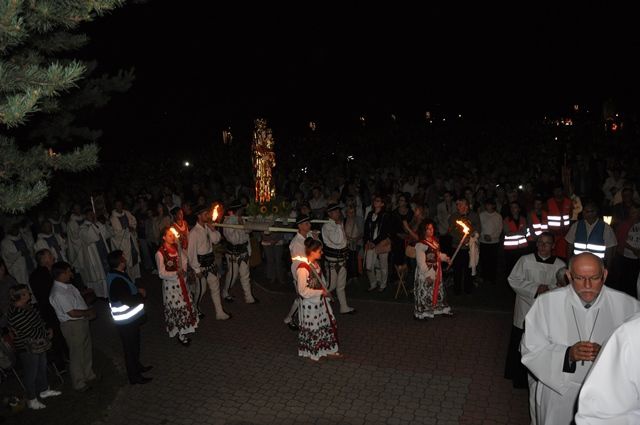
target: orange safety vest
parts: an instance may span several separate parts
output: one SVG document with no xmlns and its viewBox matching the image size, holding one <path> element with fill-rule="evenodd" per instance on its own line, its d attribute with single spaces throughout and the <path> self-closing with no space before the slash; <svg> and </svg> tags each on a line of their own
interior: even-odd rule
<svg viewBox="0 0 640 425">
<path fill-rule="evenodd" d="M 570 225 L 570 216 L 572 204 L 571 200 L 565 196 L 560 207 L 555 199 L 556 198 L 551 198 L 547 201 L 548 211 L 548 215 L 547 217 L 549 229 L 553 231 L 559 231 L 566 230 Z"/>
<path fill-rule="evenodd" d="M 517 226 L 512 217 L 508 217 L 504 219 L 504 222 L 507 226 L 509 230 L 509 233 L 516 233 L 510 236 L 505 235 L 503 245 L 505 250 L 513 250 L 525 248 L 528 246 L 527 236 L 529 236 L 529 234 L 526 221 L 524 217 L 520 216 L 519 218 L 519 222 Z M 526 234 L 523 233 L 526 231 Z"/>
<path fill-rule="evenodd" d="M 530 234 L 528 238 L 529 241 L 534 241 L 544 232 L 549 230 L 548 221 L 548 216 L 546 212 L 542 210 L 542 219 L 540 220 L 534 210 L 529 214 L 531 226 L 529 229 Z"/>
</svg>

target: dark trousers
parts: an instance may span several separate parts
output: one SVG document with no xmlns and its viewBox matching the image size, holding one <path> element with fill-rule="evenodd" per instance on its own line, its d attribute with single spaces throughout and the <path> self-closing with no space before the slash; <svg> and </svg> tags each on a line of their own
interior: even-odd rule
<svg viewBox="0 0 640 425">
<path fill-rule="evenodd" d="M 349 250 L 349 255 L 347 259 L 347 279 L 356 278 L 359 276 L 358 267 L 358 250 Z"/>
<path fill-rule="evenodd" d="M 632 297 L 637 298 L 637 280 L 640 269 L 640 260 L 636 259 L 631 259 L 621 256 L 620 266 L 621 272 L 620 281 L 621 285 L 620 289 Z"/>
<path fill-rule="evenodd" d="M 471 273 L 471 269 L 469 266 L 469 249 L 461 249 L 458 253 L 453 263 L 454 277 L 454 292 L 459 295 L 463 287 L 466 294 L 471 294 L 473 290 L 473 285 Z"/>
<path fill-rule="evenodd" d="M 122 342 L 128 378 L 130 382 L 134 382 L 141 377 L 142 366 L 139 360 L 140 356 L 140 325 L 137 321 L 129 324 L 119 325 L 116 326 Z"/>
<path fill-rule="evenodd" d="M 504 250 L 505 262 L 505 274 L 508 278 L 513 268 L 521 256 L 526 254 L 528 248 L 523 248 L 525 249 Z"/>
<path fill-rule="evenodd" d="M 512 326 L 511 334 L 505 365 L 504 378 L 512 380 L 514 388 L 528 388 L 527 369 L 521 362 L 521 354 L 519 350 L 520 344 L 524 331 L 516 326 Z"/>
<path fill-rule="evenodd" d="M 25 352 L 19 352 L 19 357 L 23 367 L 24 375 L 24 384 L 26 391 L 27 400 L 33 400 L 42 392 L 48 389 L 47 372 L 47 358 L 46 353 L 40 353 L 36 354 Z"/>
<path fill-rule="evenodd" d="M 495 283 L 496 281 L 498 262 L 498 255 L 500 248 L 500 243 L 489 244 L 480 243 L 480 266 L 483 280 L 488 282 Z"/>
</svg>

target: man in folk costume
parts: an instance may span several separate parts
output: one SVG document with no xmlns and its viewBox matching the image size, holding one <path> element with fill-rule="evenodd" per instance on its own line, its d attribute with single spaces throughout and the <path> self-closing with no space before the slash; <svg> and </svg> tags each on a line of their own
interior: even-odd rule
<svg viewBox="0 0 640 425">
<path fill-rule="evenodd" d="M 193 287 L 193 301 L 201 319 L 204 315 L 200 309 L 200 304 L 208 286 L 210 290 L 217 320 L 226 320 L 231 317 L 223 310 L 220 293 L 220 284 L 217 272 L 217 267 L 215 263 L 215 255 L 213 249 L 213 245 L 219 243 L 221 239 L 221 235 L 213 226 L 211 222 L 210 208 L 205 205 L 200 205 L 193 211 L 197 218 L 196 225 L 192 228 L 189 234 L 188 257 L 189 264 L 195 274 L 195 281 Z"/>
<path fill-rule="evenodd" d="M 592 368 L 580 392 L 578 410 L 575 419 L 577 425 L 618 425 L 637 424 L 640 417 L 640 399 L 637 394 L 640 386 L 640 372 L 637 359 L 640 351 L 640 316 L 636 315 L 618 328 L 610 337 Z"/>
<path fill-rule="evenodd" d="M 292 261 L 291 270 L 293 278 L 294 287 L 297 289 L 297 284 L 296 280 L 298 264 L 306 258 L 305 247 L 304 243 L 307 237 L 312 235 L 311 232 L 311 218 L 307 215 L 300 214 L 295 222 L 299 230 L 289 244 L 289 248 Z M 299 298 L 297 295 L 294 301 L 287 316 L 285 317 L 284 322 L 291 330 L 298 330 L 298 326 L 291 320 L 293 316 L 299 308 Z"/>
<path fill-rule="evenodd" d="M 92 208 L 85 208 L 85 215 L 86 219 L 80 229 L 80 234 L 85 250 L 84 254 L 85 264 L 84 268 L 85 272 L 84 282 L 86 286 L 94 290 L 97 297 L 104 298 L 108 298 L 108 294 L 106 280 L 106 275 L 109 271 L 108 255 L 110 251 L 108 243 L 108 233 L 106 227 L 96 219 L 95 215 Z"/>
<path fill-rule="evenodd" d="M 110 220 L 114 231 L 113 245 L 115 250 L 122 250 L 127 261 L 127 273 L 130 278 L 134 280 L 140 278 L 140 252 L 137 241 L 136 232 L 137 222 L 134 216 L 128 210 L 124 210 L 122 201 L 115 201 L 115 208 L 112 212 Z"/>
<path fill-rule="evenodd" d="M 603 259 L 606 266 L 610 268 L 614 257 L 615 249 L 617 245 L 617 240 L 614 232 L 609 225 L 599 218 L 598 213 L 598 206 L 593 202 L 588 202 L 584 205 L 583 212 L 583 219 L 578 221 L 571 225 L 565 237 L 566 242 L 569 244 L 569 257 L 584 252 L 589 252 Z"/>
<path fill-rule="evenodd" d="M 569 259 L 569 254 L 567 242 L 564 238 L 570 226 L 570 220 L 572 213 L 572 203 L 570 199 L 564 195 L 562 185 L 556 184 L 553 190 L 553 197 L 547 201 L 547 208 L 549 229 L 554 235 L 556 241 L 554 255 L 565 259 Z"/>
<path fill-rule="evenodd" d="M 452 267 L 454 272 L 454 291 L 457 296 L 464 290 L 465 294 L 471 295 L 473 287 L 471 260 L 472 238 L 476 238 L 481 232 L 481 225 L 479 217 L 476 213 L 470 210 L 468 199 L 462 197 L 456 200 L 456 212 L 450 216 L 448 233 L 451 235 L 452 249 L 454 250 L 460 245 L 460 249 L 457 255 L 453 261 Z M 458 221 L 463 223 L 469 229 L 466 235 L 463 228 Z"/>
<path fill-rule="evenodd" d="M 539 296 L 526 316 L 524 326 L 525 331 L 521 344 L 522 362 L 538 380 L 535 386 L 535 401 L 536 423 L 540 425 L 566 425 L 572 423 L 579 391 L 601 347 L 615 329 L 640 310 L 640 303 L 630 296 L 605 286 L 607 274 L 602 259 L 590 253 L 583 253 L 571 258 L 566 275 L 571 284 Z"/>
<path fill-rule="evenodd" d="M 85 261 L 84 260 L 84 247 L 80 235 L 80 228 L 83 224 L 85 220 L 82 210 L 79 204 L 74 204 L 73 209 L 68 222 L 67 227 L 68 257 L 70 263 L 78 274 L 79 273 L 83 278 L 85 273 L 83 269 Z"/>
<path fill-rule="evenodd" d="M 503 225 L 504 239 L 503 244 L 505 259 L 506 273 L 510 273 L 516 263 L 521 256 L 527 253 L 528 247 L 528 226 L 525 217 L 520 214 L 521 210 L 520 205 L 516 202 L 510 202 L 510 215 L 503 220 Z"/>
<path fill-rule="evenodd" d="M 223 296 L 226 301 L 233 302 L 233 297 L 228 293 L 239 277 L 244 294 L 245 302 L 249 304 L 254 304 L 259 301 L 253 297 L 251 290 L 251 284 L 249 264 L 248 263 L 251 252 L 249 237 L 249 231 L 230 228 L 224 228 L 223 233 L 226 240 L 226 249 L 225 256 L 227 264 L 227 270 L 223 292 Z M 235 199 L 227 209 L 228 214 L 224 220 L 224 224 L 243 225 L 242 213 L 243 209 L 242 204 Z"/>
<path fill-rule="evenodd" d="M 337 297 L 340 304 L 340 314 L 353 314 L 356 310 L 348 305 L 345 291 L 347 280 L 347 259 L 348 255 L 347 240 L 345 233 L 340 205 L 334 203 L 330 203 L 327 208 L 327 213 L 330 219 L 330 222 L 324 224 L 322 228 L 322 237 L 324 244 L 324 250 L 325 270 L 328 276 L 328 288 L 329 292 L 336 290 Z"/>
<path fill-rule="evenodd" d="M 528 375 L 527 370 L 521 362 L 521 356 L 519 348 L 524 330 L 524 320 L 526 315 L 537 297 L 545 292 L 565 284 L 564 280 L 565 262 L 552 255 L 554 236 L 549 232 L 544 232 L 538 236 L 536 244 L 536 252 L 522 256 L 516 263 L 508 277 L 508 282 L 516 294 L 511 335 L 506 358 L 504 378 L 512 380 L 513 388 L 530 388 L 530 412 L 532 421 L 535 421 L 535 389 L 536 381 L 534 377 Z M 561 280 L 559 284 L 558 280 L 559 276 Z"/>
<path fill-rule="evenodd" d="M 0 245 L 0 250 L 8 273 L 19 283 L 29 285 L 29 275 L 35 268 L 35 263 L 32 252 L 20 233 L 20 226 L 17 221 L 10 224 L 6 235 Z"/>
<path fill-rule="evenodd" d="M 51 222 L 44 220 L 40 226 L 41 233 L 38 233 L 36 241 L 34 245 L 34 251 L 37 252 L 43 249 L 48 249 L 53 257 L 53 262 L 63 261 L 67 262 L 66 247 L 66 243 L 60 234 L 54 233 L 53 231 Z"/>
</svg>

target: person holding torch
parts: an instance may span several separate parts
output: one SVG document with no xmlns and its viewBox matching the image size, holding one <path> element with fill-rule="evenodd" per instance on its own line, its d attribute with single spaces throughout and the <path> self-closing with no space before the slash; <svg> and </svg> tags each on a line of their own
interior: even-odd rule
<svg viewBox="0 0 640 425">
<path fill-rule="evenodd" d="M 466 198 L 459 198 L 456 202 L 456 212 L 450 216 L 448 233 L 452 236 L 452 245 L 457 247 L 456 251 L 452 257 L 452 265 L 454 272 L 454 294 L 459 295 L 464 288 L 464 293 L 470 296 L 473 290 L 472 271 L 470 265 L 470 242 L 473 238 L 477 238 L 480 232 L 480 223 L 478 215 L 474 212 L 470 211 L 469 202 Z"/>
</svg>

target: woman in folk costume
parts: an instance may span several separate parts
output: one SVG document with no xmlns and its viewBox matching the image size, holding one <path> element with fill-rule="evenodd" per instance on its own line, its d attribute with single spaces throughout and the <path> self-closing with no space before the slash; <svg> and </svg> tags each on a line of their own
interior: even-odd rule
<svg viewBox="0 0 640 425">
<path fill-rule="evenodd" d="M 188 247 L 189 227 L 187 222 L 184 217 L 184 210 L 180 207 L 173 207 L 170 212 L 173 218 L 173 222 L 171 226 L 178 232 L 179 236 L 179 243 L 182 249 L 186 251 Z"/>
<path fill-rule="evenodd" d="M 310 237 L 305 240 L 305 247 L 306 259 L 301 259 L 296 271 L 297 289 L 300 299 L 299 317 L 300 327 L 298 342 L 298 354 L 302 357 L 307 357 L 314 361 L 318 361 L 322 357 L 342 357 L 338 350 L 338 344 L 337 327 L 334 314 L 329 303 L 330 295 L 326 288 L 327 284 L 323 276 L 318 262 L 322 255 L 322 243 Z"/>
<path fill-rule="evenodd" d="M 419 242 L 415 244 L 417 266 L 415 274 L 415 284 L 414 289 L 415 301 L 414 318 L 420 320 L 434 317 L 436 315 L 451 315 L 451 308 L 447 305 L 442 274 L 442 262 L 450 262 L 449 257 L 440 251 L 440 246 L 438 241 L 434 235 L 435 231 L 433 220 L 426 219 L 419 225 L 418 230 Z"/>
<path fill-rule="evenodd" d="M 198 325 L 199 319 L 192 302 L 186 281 L 187 255 L 183 251 L 176 236 L 178 232 L 168 227 L 163 230 L 163 243 L 158 250 L 155 257 L 159 276 L 163 282 L 163 292 L 164 314 L 167 332 L 171 338 L 178 336 L 178 341 L 186 347 L 191 343 L 187 335 L 194 332 Z"/>
</svg>

